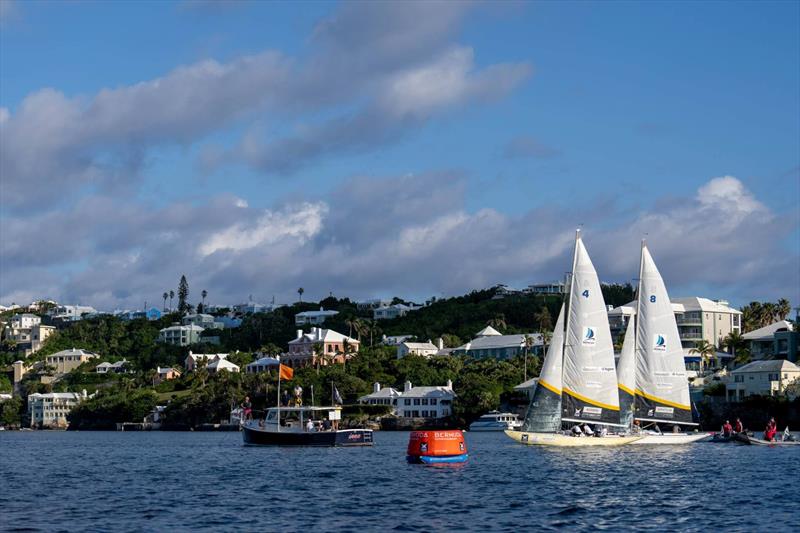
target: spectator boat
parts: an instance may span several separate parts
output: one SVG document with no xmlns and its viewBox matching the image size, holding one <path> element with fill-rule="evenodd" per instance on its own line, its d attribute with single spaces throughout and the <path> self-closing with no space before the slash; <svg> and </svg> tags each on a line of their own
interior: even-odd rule
<svg viewBox="0 0 800 533">
<path fill-rule="evenodd" d="M 338 429 L 338 424 L 341 417 L 341 407 L 275 407 L 268 409 L 265 417 L 246 420 L 241 428 L 245 445 L 310 446 L 339 446 L 344 447 L 373 445 L 373 431 L 368 429 Z"/>
<path fill-rule="evenodd" d="M 522 424 L 517 414 L 511 413 L 502 413 L 495 410 L 483 415 L 469 426 L 469 431 L 493 431 L 516 430 L 520 428 Z"/>
</svg>

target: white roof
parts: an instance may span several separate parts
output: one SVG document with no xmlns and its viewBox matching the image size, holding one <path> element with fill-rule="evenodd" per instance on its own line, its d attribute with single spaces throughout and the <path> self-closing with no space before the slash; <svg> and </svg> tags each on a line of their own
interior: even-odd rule
<svg viewBox="0 0 800 533">
<path fill-rule="evenodd" d="M 404 391 L 400 393 L 400 397 L 404 398 L 407 397 L 455 397 L 456 395 L 452 389 L 445 386 L 414 386 L 408 391 Z"/>
<path fill-rule="evenodd" d="M 314 330 L 319 332 L 319 337 L 318 339 L 314 332 L 304 334 L 299 338 L 295 338 L 287 344 L 301 344 L 317 342 L 343 342 L 346 340 L 351 344 L 358 343 L 359 341 L 339 333 L 333 330 L 320 328 L 321 329 Z"/>
<path fill-rule="evenodd" d="M 480 331 L 476 334 L 476 337 L 489 336 L 499 336 L 502 334 L 501 333 L 497 331 L 497 330 L 490 326 L 486 326 L 485 328 Z"/>
<path fill-rule="evenodd" d="M 543 340 L 542 335 L 537 333 L 530 333 L 528 334 L 498 335 L 494 335 L 483 337 L 478 337 L 455 349 L 464 351 L 473 350 L 497 349 L 519 347 L 524 346 L 526 335 L 533 338 L 533 346 L 543 346 Z"/>
<path fill-rule="evenodd" d="M 710 312 L 736 314 L 741 314 L 741 311 L 731 307 L 723 300 L 715 301 L 710 299 L 698 297 L 680 297 L 678 298 L 671 298 L 671 302 L 683 305 L 685 311 L 692 311 L 701 310 L 705 312 Z"/>
<path fill-rule="evenodd" d="M 238 371 L 239 367 L 236 365 L 225 359 L 220 358 L 214 360 L 206 366 L 208 370 L 216 370 L 214 371 L 223 370 Z"/>
<path fill-rule="evenodd" d="M 201 327 L 194 324 L 190 324 L 188 325 L 176 325 L 161 329 L 160 332 L 171 331 L 184 330 L 188 330 L 201 332 L 205 329 Z"/>
<path fill-rule="evenodd" d="M 321 310 L 315 311 L 307 311 L 298 313 L 294 316 L 306 317 L 327 316 L 332 316 L 337 314 L 340 312 L 333 310 Z"/>
<path fill-rule="evenodd" d="M 102 362 L 96 366 L 96 368 L 100 368 L 102 367 L 104 368 L 113 366 L 108 362 Z"/>
<path fill-rule="evenodd" d="M 226 359 L 230 355 L 226 353 L 210 354 L 204 354 L 194 353 L 190 351 L 188 355 L 187 354 L 187 359 L 192 359 L 195 363 L 199 360 L 210 359 L 218 358 L 216 359 Z"/>
<path fill-rule="evenodd" d="M 370 394 L 358 398 L 359 401 L 363 401 L 371 399 L 384 399 L 388 398 L 390 399 L 400 397 L 401 393 L 395 389 L 391 387 L 382 387 L 378 392 L 374 392 Z"/>
<path fill-rule="evenodd" d="M 744 334 L 741 336 L 747 340 L 771 339 L 777 331 L 793 331 L 793 325 L 790 321 L 782 320 L 769 325 Z"/>
<path fill-rule="evenodd" d="M 280 362 L 278 359 L 271 357 L 263 357 L 246 365 L 247 367 L 264 366 L 276 366 L 280 364 Z"/>
<path fill-rule="evenodd" d="M 47 358 L 65 356 L 85 356 L 89 358 L 95 358 L 100 356 L 82 349 L 77 349 L 73 348 L 71 349 L 63 350 L 47 356 Z"/>
<path fill-rule="evenodd" d="M 83 397 L 81 393 L 73 392 L 54 393 L 36 393 L 29 395 L 29 400 L 30 398 L 39 399 L 82 399 Z"/>
<path fill-rule="evenodd" d="M 786 371 L 793 372 L 800 372 L 800 367 L 790 361 L 784 360 L 765 360 L 761 361 L 755 361 L 747 364 L 731 372 L 731 373 L 736 374 L 754 372 L 782 372 Z"/>
<path fill-rule="evenodd" d="M 435 351 L 439 348 L 430 342 L 422 342 L 424 343 L 416 342 L 403 342 L 402 345 L 406 346 L 410 350 L 431 350 Z"/>
</svg>

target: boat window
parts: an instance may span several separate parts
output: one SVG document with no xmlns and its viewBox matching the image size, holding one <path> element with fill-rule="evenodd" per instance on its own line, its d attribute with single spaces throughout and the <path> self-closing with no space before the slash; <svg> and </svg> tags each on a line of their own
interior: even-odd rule
<svg viewBox="0 0 800 533">
<path fill-rule="evenodd" d="M 268 413 L 267 420 L 270 421 L 274 421 L 276 418 L 276 411 L 271 411 Z"/>
</svg>

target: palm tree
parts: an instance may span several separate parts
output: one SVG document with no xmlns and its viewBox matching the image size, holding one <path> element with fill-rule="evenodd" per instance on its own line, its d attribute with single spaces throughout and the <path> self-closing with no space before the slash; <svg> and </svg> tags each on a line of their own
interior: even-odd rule
<svg viewBox="0 0 800 533">
<path fill-rule="evenodd" d="M 739 366 L 749 363 L 752 359 L 752 356 L 748 348 L 740 348 L 737 352 L 734 362 Z"/>
<path fill-rule="evenodd" d="M 203 310 L 205 311 L 205 300 L 208 294 L 208 293 L 205 289 L 201 291 L 202 302 L 203 306 Z"/>
<path fill-rule="evenodd" d="M 789 302 L 786 298 L 782 298 L 778 300 L 776 307 L 777 319 L 780 320 L 785 320 L 791 311 L 791 307 Z"/>
<path fill-rule="evenodd" d="M 355 318 L 351 319 L 346 319 L 345 321 L 345 325 L 349 327 L 349 332 L 348 336 L 352 338 L 352 334 L 353 330 L 357 323 L 358 318 Z"/>
<path fill-rule="evenodd" d="M 317 374 L 318 376 L 319 374 L 320 367 L 322 360 L 324 353 L 324 347 L 322 343 L 314 343 L 312 346 L 313 359 L 313 363 L 316 368 Z"/>
<path fill-rule="evenodd" d="M 175 294 L 173 290 L 170 290 L 169 293 L 169 298 L 170 302 L 169 307 L 170 311 L 172 311 L 172 305 L 173 299 Z"/>
<path fill-rule="evenodd" d="M 507 325 L 504 314 L 500 313 L 493 318 L 487 321 L 487 325 L 495 329 L 502 330 L 506 330 Z"/>
<path fill-rule="evenodd" d="M 166 312 L 167 309 L 166 304 L 167 298 L 169 297 L 169 293 L 165 291 L 162 296 L 164 301 L 164 311 Z"/>
<path fill-rule="evenodd" d="M 740 332 L 734 330 L 729 333 L 723 340 L 723 345 L 729 350 L 732 355 L 736 356 L 738 350 L 744 347 L 746 342 Z"/>
<path fill-rule="evenodd" d="M 704 340 L 697 341 L 695 346 L 689 350 L 689 354 L 698 354 L 700 359 L 700 374 L 703 375 L 704 361 L 713 359 L 717 347 Z"/>
<path fill-rule="evenodd" d="M 552 322 L 552 318 L 550 314 L 549 309 L 544 305 L 539 313 L 534 314 L 534 318 L 538 324 L 540 332 L 551 331 L 553 327 Z"/>
<path fill-rule="evenodd" d="M 342 344 L 343 360 L 343 368 L 346 369 L 346 362 L 348 357 L 352 353 L 353 349 L 352 345 L 348 339 L 345 339 Z"/>
<path fill-rule="evenodd" d="M 299 297 L 299 302 L 302 303 L 302 296 L 305 291 L 303 291 L 305 290 L 301 287 L 297 289 L 297 290 Z"/>
<path fill-rule="evenodd" d="M 524 380 L 522 381 L 527 381 L 527 365 L 529 352 L 531 348 L 532 348 L 534 344 L 534 340 L 531 336 L 526 334 L 524 337 Z"/>
<path fill-rule="evenodd" d="M 356 331 L 359 342 L 361 341 L 362 335 L 366 335 L 368 331 L 368 327 L 364 320 L 358 318 L 354 320 L 354 324 L 353 326 Z"/>
</svg>

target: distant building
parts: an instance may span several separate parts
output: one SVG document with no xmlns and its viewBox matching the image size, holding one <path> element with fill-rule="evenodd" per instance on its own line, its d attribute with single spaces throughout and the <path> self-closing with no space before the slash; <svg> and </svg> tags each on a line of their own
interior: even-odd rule
<svg viewBox="0 0 800 533">
<path fill-rule="evenodd" d="M 379 320 L 392 319 L 404 316 L 408 313 L 422 308 L 422 306 L 410 306 L 403 304 L 396 304 L 377 308 L 373 310 L 373 320 Z"/>
<path fill-rule="evenodd" d="M 277 358 L 269 357 L 262 357 L 246 365 L 246 373 L 256 373 L 265 372 L 275 368 L 281 363 Z"/>
<path fill-rule="evenodd" d="M 490 357 L 500 359 L 508 359 L 524 353 L 526 346 L 526 337 L 532 338 L 532 345 L 529 349 L 529 355 L 541 355 L 543 350 L 543 338 L 541 334 L 536 333 L 503 335 L 489 325 L 475 335 L 477 336 L 469 342 L 452 350 L 454 355 L 467 355 L 477 358 L 485 358 Z"/>
<path fill-rule="evenodd" d="M 800 358 L 800 332 L 795 332 L 793 323 L 785 319 L 742 335 L 749 344 L 750 352 L 753 360 L 768 359 L 784 359 L 797 363 Z"/>
<path fill-rule="evenodd" d="M 233 308 L 234 312 L 242 314 L 248 314 L 272 312 L 274 310 L 284 306 L 283 304 L 277 304 L 273 303 L 267 304 L 262 304 L 250 301 L 245 303 L 234 305 Z"/>
<path fill-rule="evenodd" d="M 157 384 L 166 381 L 179 378 L 181 376 L 181 372 L 175 368 L 169 367 L 157 367 L 156 371 L 156 375 L 154 379 L 156 385 Z"/>
<path fill-rule="evenodd" d="M 558 281 L 554 281 L 556 282 L 541 284 L 533 284 L 524 289 L 523 293 L 529 294 L 560 295 L 566 293 L 566 287 L 564 282 Z"/>
<path fill-rule="evenodd" d="M 440 418 L 452 416 L 452 402 L 457 397 L 452 387 L 452 383 L 449 379 L 445 386 L 413 387 L 410 381 L 405 382 L 403 391 L 397 399 L 397 405 L 396 412 L 397 416 L 407 418 Z"/>
<path fill-rule="evenodd" d="M 50 309 L 48 313 L 54 320 L 69 321 L 74 321 L 81 320 L 86 315 L 91 315 L 99 313 L 96 309 L 90 306 L 74 305 L 59 305 Z"/>
<path fill-rule="evenodd" d="M 800 367 L 789 361 L 783 360 L 768 360 L 764 361 L 754 361 L 730 372 L 726 386 L 728 401 L 739 401 L 749 396 L 755 395 L 768 396 L 774 396 L 783 392 L 788 385 L 800 378 Z"/>
<path fill-rule="evenodd" d="M 63 350 L 50 355 L 46 356 L 45 361 L 46 365 L 54 368 L 57 374 L 64 374 L 74 370 L 84 363 L 93 359 L 99 358 L 99 355 L 89 352 L 85 350 L 72 348 L 68 350 Z"/>
<path fill-rule="evenodd" d="M 9 322 L 9 325 L 12 330 L 30 330 L 32 327 L 41 323 L 41 318 L 36 315 L 28 313 L 24 313 L 22 314 L 17 314 L 12 316 Z"/>
<path fill-rule="evenodd" d="M 437 355 L 439 350 L 443 349 L 443 343 L 442 339 L 437 339 L 438 345 L 431 342 L 410 342 L 406 341 L 397 346 L 397 358 L 399 359 L 409 355 L 415 355 L 429 357 Z"/>
<path fill-rule="evenodd" d="M 494 287 L 495 293 L 492 299 L 501 299 L 510 296 L 522 294 L 523 291 L 515 288 L 510 287 L 504 284 L 499 284 Z"/>
<path fill-rule="evenodd" d="M 31 427 L 52 428 L 65 428 L 67 425 L 67 414 L 74 408 L 89 397 L 85 390 L 81 393 L 68 392 L 64 393 L 48 393 L 44 394 L 38 393 L 32 394 L 28 396 L 28 411 Z"/>
<path fill-rule="evenodd" d="M 133 311 L 121 311 L 113 313 L 118 316 L 123 320 L 128 320 L 145 319 L 149 321 L 159 320 L 162 316 L 162 311 L 152 306 L 150 309 Z"/>
<path fill-rule="evenodd" d="M 675 314 L 682 345 L 685 349 L 695 347 L 698 341 L 704 340 L 717 347 L 721 346 L 725 337 L 733 331 L 741 332 L 741 312 L 729 306 L 726 300 L 713 300 L 697 297 L 671 298 L 672 309 Z M 611 309 L 608 313 L 612 336 L 616 343 L 623 336 L 630 318 L 636 314 L 637 302 L 634 301 L 619 307 Z"/>
<path fill-rule="evenodd" d="M 362 404 L 377 405 L 386 405 L 393 406 L 392 413 L 396 414 L 397 399 L 401 396 L 400 392 L 391 387 L 381 387 L 380 383 L 377 382 L 373 384 L 373 393 L 358 398 L 358 402 Z"/>
<path fill-rule="evenodd" d="M 199 313 L 197 314 L 190 314 L 183 317 L 181 321 L 182 325 L 194 325 L 199 326 L 205 329 L 224 329 L 224 324 L 220 322 L 212 315 L 203 313 Z"/>
<path fill-rule="evenodd" d="M 240 373 L 240 368 L 236 365 L 225 358 L 216 357 L 208 363 L 207 367 L 206 367 L 209 373 L 217 373 L 221 371 L 226 371 L 234 373 Z"/>
<path fill-rule="evenodd" d="M 282 361 L 289 366 L 295 367 L 316 364 L 316 356 L 314 350 L 314 345 L 319 345 L 324 355 L 322 361 L 324 365 L 330 360 L 335 363 L 343 363 L 345 359 L 345 341 L 351 354 L 357 353 L 361 342 L 349 337 L 332 330 L 313 327 L 310 333 L 304 334 L 302 330 L 297 330 L 296 338 L 288 343 L 289 352 L 282 357 Z"/>
<path fill-rule="evenodd" d="M 124 373 L 128 371 L 129 363 L 124 359 L 113 363 L 105 362 L 98 364 L 95 368 L 95 372 L 100 374 L 115 373 Z"/>
<path fill-rule="evenodd" d="M 160 330 L 158 340 L 160 342 L 180 346 L 186 346 L 200 342 L 200 336 L 204 329 L 203 327 L 192 325 L 175 325 Z"/>
<path fill-rule="evenodd" d="M 27 313 L 12 316 L 4 333 L 5 338 L 10 341 L 16 343 L 16 348 L 25 358 L 38 351 L 42 346 L 44 342 L 51 334 L 55 332 L 56 328 L 52 326 L 42 324 L 39 316 Z"/>
<path fill-rule="evenodd" d="M 382 335 L 382 344 L 389 346 L 396 346 L 415 336 L 411 335 L 406 335 L 390 336 Z"/>
<path fill-rule="evenodd" d="M 362 310 L 376 309 L 382 307 L 386 307 L 392 304 L 392 299 L 370 299 L 366 300 L 360 301 L 356 303 L 357 309 Z"/>
<path fill-rule="evenodd" d="M 189 372 L 195 371 L 199 367 L 201 362 L 205 361 L 207 366 L 213 361 L 219 359 L 227 359 L 229 355 L 225 353 L 209 354 L 201 354 L 190 351 L 184 362 L 186 370 Z"/>
<path fill-rule="evenodd" d="M 308 311 L 297 313 L 295 316 L 295 325 L 304 325 L 308 324 L 317 325 L 323 324 L 327 318 L 338 315 L 338 311 L 329 310 L 325 310 L 321 306 L 319 311 Z"/>
</svg>

